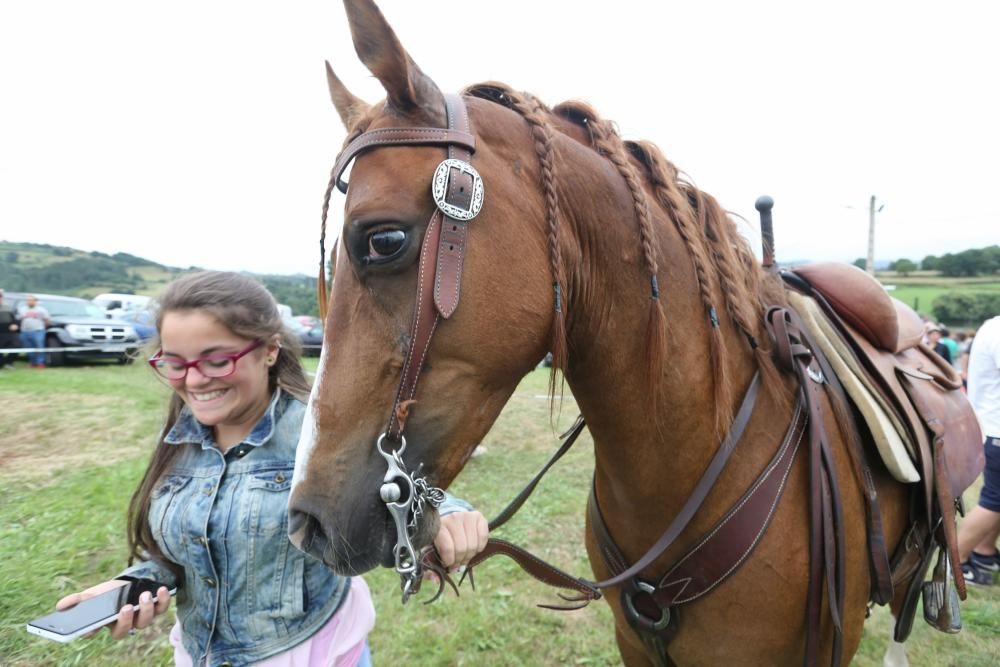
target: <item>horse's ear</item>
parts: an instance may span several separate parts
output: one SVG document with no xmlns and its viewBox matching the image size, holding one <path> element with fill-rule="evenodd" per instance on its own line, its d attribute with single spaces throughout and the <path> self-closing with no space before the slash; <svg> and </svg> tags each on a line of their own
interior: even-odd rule
<svg viewBox="0 0 1000 667">
<path fill-rule="evenodd" d="M 382 84 L 386 91 L 389 104 L 396 110 L 405 113 L 422 107 L 433 114 L 438 113 L 443 103 L 443 98 L 439 90 L 432 80 L 424 74 L 408 55 L 378 7 L 370 0 L 344 0 L 356 51 L 361 61 Z"/>
<path fill-rule="evenodd" d="M 354 95 L 347 89 L 336 75 L 327 60 L 326 65 L 327 81 L 332 102 L 341 118 L 346 130 L 350 131 L 356 123 L 370 108 L 368 104 Z"/>
</svg>

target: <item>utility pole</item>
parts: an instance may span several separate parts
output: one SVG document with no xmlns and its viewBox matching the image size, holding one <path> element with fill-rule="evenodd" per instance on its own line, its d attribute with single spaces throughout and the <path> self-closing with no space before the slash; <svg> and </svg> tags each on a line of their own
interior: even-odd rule
<svg viewBox="0 0 1000 667">
<path fill-rule="evenodd" d="M 866 262 L 866 272 L 874 276 L 875 269 L 874 260 L 875 217 L 875 214 L 884 208 L 884 204 L 875 209 L 876 198 L 873 194 L 870 199 L 869 214 L 869 225 L 868 246 Z"/>
</svg>

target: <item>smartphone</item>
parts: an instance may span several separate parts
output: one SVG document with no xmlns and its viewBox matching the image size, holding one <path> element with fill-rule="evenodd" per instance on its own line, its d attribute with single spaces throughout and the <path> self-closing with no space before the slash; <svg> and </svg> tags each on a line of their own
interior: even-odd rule
<svg viewBox="0 0 1000 667">
<path fill-rule="evenodd" d="M 128 581 L 122 580 L 120 586 L 85 600 L 68 609 L 52 613 L 29 622 L 26 627 L 28 632 L 54 641 L 65 643 L 114 621 L 120 609 L 127 604 L 138 605 L 140 595 L 144 592 L 150 592 L 155 602 L 157 590 L 165 584 L 149 579 L 134 579 Z M 168 587 L 172 596 L 177 591 Z"/>
</svg>

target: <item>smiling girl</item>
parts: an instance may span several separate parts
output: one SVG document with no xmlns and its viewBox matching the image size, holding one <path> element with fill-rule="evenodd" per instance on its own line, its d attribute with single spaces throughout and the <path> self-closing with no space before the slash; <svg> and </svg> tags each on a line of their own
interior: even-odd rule
<svg viewBox="0 0 1000 667">
<path fill-rule="evenodd" d="M 176 665 L 342 666 L 371 664 L 365 639 L 376 618 L 368 590 L 361 577 L 342 578 L 291 545 L 287 536 L 287 503 L 301 424 L 310 388 L 301 368 L 297 338 L 284 329 L 273 297 L 254 279 L 237 273 L 203 272 L 181 277 L 168 286 L 161 298 L 157 326 L 161 348 L 149 363 L 173 391 L 165 425 L 148 469 L 129 507 L 129 540 L 132 564 L 121 576 L 150 578 L 178 588 L 177 621 L 170 634 Z M 463 566 L 486 544 L 486 519 L 450 496 L 441 508 L 442 520 L 436 543 L 444 566 Z M 125 605 L 109 630 L 118 640 L 149 624 L 169 607 L 170 595 L 164 586 L 155 598 L 145 592 L 136 606 Z M 113 580 L 59 600 L 60 610 L 121 583 Z"/>
</svg>

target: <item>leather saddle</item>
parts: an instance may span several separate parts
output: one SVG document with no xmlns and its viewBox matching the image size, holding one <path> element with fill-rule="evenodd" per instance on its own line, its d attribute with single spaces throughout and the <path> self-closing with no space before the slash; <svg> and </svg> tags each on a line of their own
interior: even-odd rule
<svg viewBox="0 0 1000 667">
<path fill-rule="evenodd" d="M 868 377 L 866 384 L 878 390 L 880 402 L 892 411 L 893 423 L 901 425 L 905 432 L 898 435 L 905 441 L 913 444 L 914 463 L 921 474 L 921 481 L 914 484 L 914 502 L 910 512 L 914 524 L 905 541 L 911 553 L 894 555 L 893 580 L 908 578 L 907 573 L 919 574 L 914 579 L 922 580 L 935 541 L 950 558 L 945 559 L 960 598 L 965 599 L 965 583 L 960 570 L 952 567 L 958 560 L 956 533 L 956 510 L 961 510 L 961 494 L 980 474 L 984 465 L 983 440 L 978 421 L 963 391 L 960 377 L 948 363 L 922 343 L 923 322 L 911 308 L 891 297 L 872 276 L 852 265 L 833 263 L 816 263 L 780 272 L 785 284 L 816 300 Z M 910 631 L 897 626 L 897 642 Z M 923 545 L 913 550 L 914 543 Z"/>
</svg>

